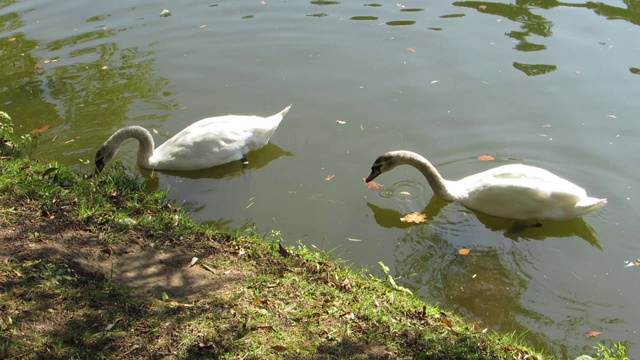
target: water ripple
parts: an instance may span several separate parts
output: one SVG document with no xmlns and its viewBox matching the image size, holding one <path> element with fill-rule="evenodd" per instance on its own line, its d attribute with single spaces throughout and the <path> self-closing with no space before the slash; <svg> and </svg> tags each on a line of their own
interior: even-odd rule
<svg viewBox="0 0 640 360">
<path fill-rule="evenodd" d="M 401 203 L 413 202 L 419 199 L 426 199 L 428 192 L 427 186 L 419 182 L 408 180 L 404 180 L 395 183 L 390 186 L 383 187 L 377 194 L 378 197 L 383 199 L 392 200 Z"/>
</svg>

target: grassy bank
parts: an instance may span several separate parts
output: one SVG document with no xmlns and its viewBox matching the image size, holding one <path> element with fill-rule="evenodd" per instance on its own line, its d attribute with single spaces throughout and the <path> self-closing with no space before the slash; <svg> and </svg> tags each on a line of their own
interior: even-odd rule
<svg viewBox="0 0 640 360">
<path fill-rule="evenodd" d="M 0 168 L 0 358 L 92 359 L 99 358 L 136 359 L 158 358 L 175 359 L 402 359 L 543 359 L 541 355 L 519 344 L 514 335 L 501 335 L 467 324 L 452 314 L 425 303 L 390 282 L 343 265 L 305 247 L 283 248 L 277 233 L 257 234 L 251 229 L 226 231 L 194 223 L 184 212 L 168 203 L 161 192 L 145 190 L 140 180 L 129 177 L 121 167 L 113 166 L 101 177 L 83 175 L 54 163 L 30 160 L 19 155 L 14 144 L 3 141 Z"/>
</svg>

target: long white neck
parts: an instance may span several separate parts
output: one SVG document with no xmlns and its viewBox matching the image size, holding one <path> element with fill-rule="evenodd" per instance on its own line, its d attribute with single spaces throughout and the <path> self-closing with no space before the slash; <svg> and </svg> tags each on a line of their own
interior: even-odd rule
<svg viewBox="0 0 640 360">
<path fill-rule="evenodd" d="M 123 141 L 132 138 L 136 139 L 139 143 L 137 158 L 137 162 L 140 167 L 148 169 L 151 168 L 149 160 L 153 154 L 155 146 L 154 141 L 149 131 L 142 127 L 138 126 L 131 126 L 118 129 L 105 143 L 105 145 L 117 149 Z"/>
<path fill-rule="evenodd" d="M 448 185 L 449 181 L 444 179 L 438 171 L 427 159 L 416 153 L 409 151 L 401 150 L 399 151 L 394 151 L 387 153 L 394 157 L 396 165 L 408 165 L 412 166 L 421 172 L 425 177 L 435 194 L 445 200 L 453 201 L 455 197 L 450 191 Z"/>
</svg>

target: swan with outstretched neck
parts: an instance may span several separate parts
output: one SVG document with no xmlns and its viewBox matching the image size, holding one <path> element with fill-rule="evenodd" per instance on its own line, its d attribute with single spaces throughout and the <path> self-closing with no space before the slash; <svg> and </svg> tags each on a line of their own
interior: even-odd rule
<svg viewBox="0 0 640 360">
<path fill-rule="evenodd" d="M 444 179 L 433 165 L 425 157 L 410 151 L 401 150 L 388 152 L 377 158 L 371 168 L 371 174 L 364 180 L 368 183 L 381 174 L 401 165 L 413 166 L 423 174 L 436 195 L 445 200 L 459 203 L 471 209 L 502 218 L 521 220 L 567 220 L 581 216 L 597 209 L 606 204 L 607 200 L 587 196 L 586 191 L 582 188 L 541 168 L 519 164 L 504 165 L 454 181 Z"/>
<path fill-rule="evenodd" d="M 291 104 L 277 114 L 267 117 L 239 115 L 230 115 L 206 118 L 198 121 L 187 127 L 156 148 L 152 137 L 148 130 L 139 126 L 130 126 L 119 129 L 100 147 L 95 156 L 96 171 L 101 172 L 106 165 L 112 160 L 122 142 L 131 138 L 136 139 L 139 143 L 137 158 L 137 165 L 143 168 L 153 170 L 181 171 L 200 170 L 235 161 L 240 160 L 247 164 L 245 156 L 250 151 L 259 149 L 267 144 L 280 123 L 291 107 Z"/>
</svg>

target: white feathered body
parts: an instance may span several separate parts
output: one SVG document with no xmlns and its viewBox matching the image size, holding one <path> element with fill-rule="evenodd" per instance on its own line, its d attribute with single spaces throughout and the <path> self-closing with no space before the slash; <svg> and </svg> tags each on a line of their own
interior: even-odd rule
<svg viewBox="0 0 640 360">
<path fill-rule="evenodd" d="M 180 171 L 184 170 L 203 169 L 239 160 L 250 151 L 258 149 L 266 145 L 277 128 L 283 117 L 283 112 L 269 117 L 230 115 L 207 118 L 201 120 L 187 127 L 155 149 L 149 160 L 151 168 L 159 170 L 173 170 Z"/>
<path fill-rule="evenodd" d="M 606 199 L 600 199 L 587 196 L 586 191 L 582 188 L 544 169 L 520 164 L 512 164 L 498 167 L 454 181 L 446 181 L 446 186 L 453 198 L 448 200 L 456 201 L 469 208 L 478 210 L 487 214 L 499 217 L 524 220 L 529 219 L 545 220 L 543 219 L 565 220 L 577 217 L 592 211 L 606 204 Z"/>
</svg>

